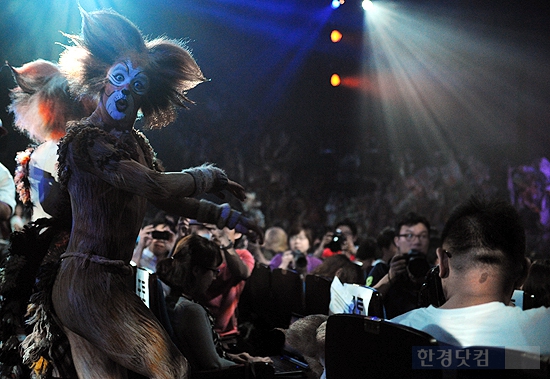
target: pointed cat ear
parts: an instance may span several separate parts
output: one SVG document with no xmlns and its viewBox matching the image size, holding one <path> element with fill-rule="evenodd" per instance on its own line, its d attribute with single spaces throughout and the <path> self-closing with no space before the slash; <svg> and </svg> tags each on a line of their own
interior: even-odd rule
<svg viewBox="0 0 550 379">
<path fill-rule="evenodd" d="M 14 114 L 14 121 L 15 127 L 36 142 L 40 143 L 49 140 L 57 140 L 65 134 L 66 123 L 71 120 L 76 120 L 89 115 L 95 107 L 93 103 L 89 108 L 83 105 L 83 101 L 74 99 L 69 95 L 68 82 L 54 63 L 39 59 L 28 63 L 18 68 L 8 65 L 18 86 L 11 90 L 10 96 L 11 100 L 8 110 Z"/>
</svg>

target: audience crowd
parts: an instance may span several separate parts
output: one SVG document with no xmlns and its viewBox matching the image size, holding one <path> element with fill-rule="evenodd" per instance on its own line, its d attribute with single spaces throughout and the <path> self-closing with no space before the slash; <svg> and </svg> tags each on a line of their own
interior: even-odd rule
<svg viewBox="0 0 550 379">
<path fill-rule="evenodd" d="M 472 163 L 464 173 L 458 164 L 423 168 L 404 178 L 400 184 L 380 182 L 373 190 L 357 196 L 332 195 L 322 211 L 311 211 L 309 201 L 293 200 L 295 207 L 289 219 L 250 192 L 240 210 L 265 228 L 265 237 L 262 244 L 234 230 L 171 215 L 151 207 L 141 228 L 132 259 L 133 264 L 157 273 L 161 281 L 176 344 L 188 357 L 193 371 L 209 370 L 257 362 L 272 363 L 253 339 L 259 328 L 269 329 L 281 326 L 241 312 L 240 301 L 246 286 L 256 269 L 279 270 L 299 273 L 304 289 L 307 275 L 373 288 L 381 295 L 385 316 L 389 320 L 428 332 L 440 342 L 462 346 L 476 345 L 503 346 L 550 355 L 549 251 L 530 251 L 529 206 L 524 175 L 525 169 L 510 173 L 510 197 L 507 201 L 482 200 L 500 198 L 494 188 L 484 186 L 488 173 L 482 165 Z M 287 349 L 301 336 L 295 330 L 325 330 L 317 324 L 325 322 L 330 311 L 322 315 L 292 314 L 303 321 L 292 328 L 294 320 L 288 319 Z M 434 273 L 445 297 L 443 303 L 423 304 L 420 292 L 425 288 L 427 276 Z M 31 218 L 19 203 L 9 200 L 12 208 L 11 224 L 13 231 L 21 230 Z M 511 294 L 515 291 L 523 291 L 532 298 L 529 310 L 514 306 Z M 468 186 L 482 191 L 465 202 L 460 200 Z M 457 318 L 487 320 L 472 331 L 470 321 L 456 323 Z M 322 364 L 314 370 L 317 377 L 324 375 Z M 506 328 L 510 333 L 501 334 L 498 328 Z M 271 306 L 267 306 L 266 312 L 278 312 Z M 307 218 L 313 214 L 325 216 Z M 314 327 L 307 323 L 315 319 Z"/>
</svg>

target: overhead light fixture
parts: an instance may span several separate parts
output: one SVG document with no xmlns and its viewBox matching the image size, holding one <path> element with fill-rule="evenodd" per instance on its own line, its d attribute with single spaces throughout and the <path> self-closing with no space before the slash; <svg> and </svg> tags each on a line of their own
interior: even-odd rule
<svg viewBox="0 0 550 379">
<path fill-rule="evenodd" d="M 369 10 L 373 9 L 374 5 L 372 1 L 370 0 L 363 0 L 362 3 L 362 7 L 365 11 L 369 11 Z"/>
<path fill-rule="evenodd" d="M 342 38 L 343 37 L 341 32 L 337 30 L 333 30 L 330 35 L 331 40 L 334 44 L 335 43 L 339 42 Z"/>
</svg>

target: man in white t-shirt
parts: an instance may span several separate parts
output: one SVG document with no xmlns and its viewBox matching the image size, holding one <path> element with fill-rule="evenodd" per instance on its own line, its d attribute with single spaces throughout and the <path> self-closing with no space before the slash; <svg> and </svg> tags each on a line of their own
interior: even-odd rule
<svg viewBox="0 0 550 379">
<path fill-rule="evenodd" d="M 518 213 L 512 205 L 505 201 L 496 200 L 486 201 L 472 197 L 453 211 L 442 232 L 442 247 L 437 249 L 441 281 L 446 301 L 439 309 L 432 306 L 413 310 L 391 319 L 391 321 L 425 331 L 441 342 L 461 346 L 495 346 L 543 354 L 550 354 L 550 308 L 541 308 L 526 310 L 510 305 L 512 293 L 525 279 L 529 263 L 525 256 L 525 232 Z"/>
</svg>

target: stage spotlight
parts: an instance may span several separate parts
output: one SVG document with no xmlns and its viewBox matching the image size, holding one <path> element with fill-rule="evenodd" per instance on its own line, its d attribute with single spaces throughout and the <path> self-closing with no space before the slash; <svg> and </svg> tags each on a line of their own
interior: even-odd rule
<svg viewBox="0 0 550 379">
<path fill-rule="evenodd" d="M 331 7 L 334 9 L 336 9 L 341 5 L 339 0 L 332 0 Z"/>
<path fill-rule="evenodd" d="M 342 38 L 342 34 L 341 32 L 337 30 L 333 30 L 330 35 L 331 40 L 334 44 L 335 43 L 339 42 Z"/>
<path fill-rule="evenodd" d="M 369 11 L 369 10 L 373 9 L 374 5 L 372 1 L 368 0 L 363 0 L 362 3 L 362 7 L 365 11 Z"/>
<path fill-rule="evenodd" d="M 339 75 L 337 74 L 333 74 L 330 79 L 330 82 L 333 87 L 336 87 L 340 85 L 341 83 L 341 79 Z"/>
</svg>

